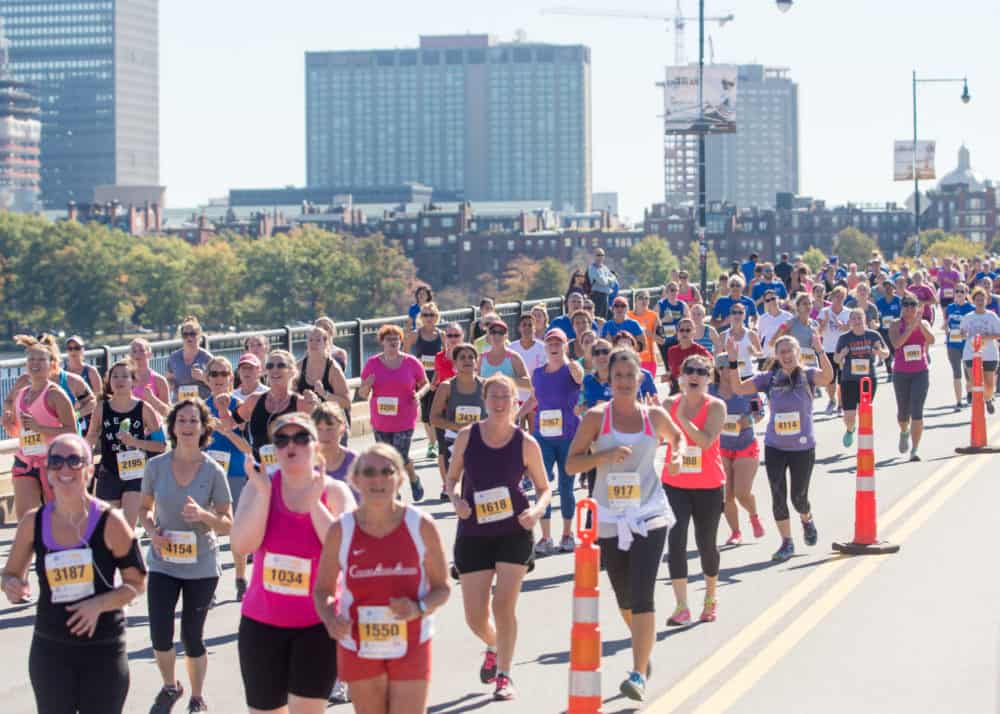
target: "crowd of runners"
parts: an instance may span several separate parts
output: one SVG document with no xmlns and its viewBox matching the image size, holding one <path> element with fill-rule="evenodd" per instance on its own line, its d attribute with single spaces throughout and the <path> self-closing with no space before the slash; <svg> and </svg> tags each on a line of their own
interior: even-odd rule
<svg viewBox="0 0 1000 714">
<path fill-rule="evenodd" d="M 329 317 L 316 320 L 301 359 L 255 335 L 235 364 L 201 348 L 202 327 L 193 315 L 179 325 L 182 347 L 169 356 L 165 375 L 151 369 L 151 345 L 141 338 L 103 374 L 83 361 L 84 339 L 22 336 L 26 368 L 3 403 L 3 425 L 19 442 L 12 473 L 18 528 L 1 580 L 8 601 L 37 605 L 28 665 L 39 713 L 116 714 L 130 693 L 125 608 L 138 597 L 147 598 L 149 638 L 163 687 L 130 695 L 149 699 L 152 714 L 166 714 L 187 694 L 187 712 L 208 711 L 206 627 L 225 560 L 231 557 L 241 615 L 237 628 L 239 663 L 248 711 L 313 714 L 334 702 L 352 702 L 357 713 L 411 714 L 426 711 L 432 668 L 433 614 L 447 604 L 456 580 L 471 637 L 485 650 L 478 675 L 500 701 L 517 697 L 511 673 L 516 644 L 518 596 L 537 558 L 575 550 L 574 517 L 578 492 L 596 500 L 601 562 L 631 636 L 633 664 L 620 686 L 624 696 L 644 699 L 656 636 L 655 587 L 664 553 L 675 602 L 667 626 L 716 621 L 721 519 L 727 523 L 726 546 L 777 532 L 773 561 L 789 560 L 797 546 L 791 511 L 796 513 L 805 547 L 819 540 L 809 487 L 818 448 L 840 451 L 854 442 L 862 378 L 894 390 L 901 455 L 918 462 L 934 342 L 945 342 L 948 361 L 932 368 L 952 377 L 956 411 L 969 406 L 974 337 L 981 336 L 986 410 L 993 414 L 1000 333 L 1000 276 L 992 259 L 920 261 L 892 266 L 874 254 L 866 266 L 841 266 L 834 255 L 815 276 L 800 260 L 764 263 L 754 256 L 719 279 L 709 300 L 679 271 L 658 295 L 636 290 L 630 305 L 601 255 L 570 282 L 563 314 L 551 320 L 543 305 L 529 306 L 508 325 L 486 298 L 472 324 L 444 323 L 430 287 L 419 287 L 405 325 L 386 324 L 377 333 L 380 351 L 365 362 L 353 389 Z M 459 523 L 451 544 L 419 505 L 428 486 L 453 508 Z M 817 445 L 813 422 L 814 400 L 843 419 L 843 443 Z M 692 525 L 705 585 L 700 612 L 689 603 L 687 546 Z M 352 449 L 351 407 L 366 400 L 375 445 Z M 762 461 L 771 493 L 771 519 L 762 516 L 751 488 Z M 410 442 L 419 430 L 426 436 L 431 476 L 417 474 Z M 178 603 L 184 677 L 175 655 Z"/>
</svg>

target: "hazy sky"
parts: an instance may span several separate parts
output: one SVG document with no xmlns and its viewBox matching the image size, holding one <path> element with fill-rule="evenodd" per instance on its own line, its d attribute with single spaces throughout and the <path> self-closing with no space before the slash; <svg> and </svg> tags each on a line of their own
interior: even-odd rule
<svg viewBox="0 0 1000 714">
<path fill-rule="evenodd" d="M 163 0 L 161 7 L 161 175 L 171 207 L 192 206 L 236 188 L 305 184 L 304 51 L 416 47 L 419 34 L 490 33 L 508 41 L 522 28 L 531 41 L 587 44 L 592 50 L 594 190 L 619 192 L 623 214 L 638 220 L 644 207 L 662 199 L 661 91 L 655 86 L 664 65 L 673 61 L 674 36 L 659 22 L 541 15 L 539 9 L 557 4 L 596 9 L 616 8 L 672 15 L 675 0 L 470 0 L 375 1 L 269 0 Z M 925 84 L 918 88 L 920 138 L 937 140 L 938 177 L 954 167 L 960 143 L 969 145 L 974 169 L 986 177 L 1000 178 L 1000 99 L 995 74 L 998 21 L 994 3 L 983 0 L 798 0 L 787 14 L 778 13 L 773 0 L 707 0 L 707 15 L 735 12 L 736 20 L 723 28 L 709 26 L 717 61 L 787 66 L 800 87 L 800 192 L 834 202 L 904 200 L 908 184 L 892 182 L 892 142 L 912 137 L 910 69 L 926 77 L 968 75 L 973 102 L 965 106 L 958 100 L 962 86 Z M 698 28 L 691 22 L 686 39 L 688 60 L 696 60 Z M 697 2 L 684 0 L 685 14 L 697 14 Z"/>
</svg>

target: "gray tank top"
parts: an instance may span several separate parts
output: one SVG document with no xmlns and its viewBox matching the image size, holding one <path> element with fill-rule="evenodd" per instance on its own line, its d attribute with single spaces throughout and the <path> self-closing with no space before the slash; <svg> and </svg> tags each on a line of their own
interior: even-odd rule
<svg viewBox="0 0 1000 714">
<path fill-rule="evenodd" d="M 818 323 L 810 318 L 808 325 L 804 325 L 797 316 L 788 322 L 789 328 L 788 333 L 798 341 L 801 348 L 811 350 L 811 344 L 813 331 L 818 329 Z"/>
<path fill-rule="evenodd" d="M 450 390 L 446 408 L 446 416 L 449 421 L 458 423 L 464 426 L 481 420 L 486 416 L 484 402 L 482 396 L 483 380 L 475 376 L 475 392 L 467 393 L 459 392 L 457 384 L 457 377 L 449 379 Z M 446 438 L 455 438 L 455 433 L 449 430 L 446 433 Z"/>
</svg>

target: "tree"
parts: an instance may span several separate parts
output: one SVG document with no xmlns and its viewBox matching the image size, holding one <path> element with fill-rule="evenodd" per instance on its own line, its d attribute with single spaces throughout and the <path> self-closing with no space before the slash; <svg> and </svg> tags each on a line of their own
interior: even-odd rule
<svg viewBox="0 0 1000 714">
<path fill-rule="evenodd" d="M 920 239 L 920 247 L 921 253 L 925 252 L 934 244 L 939 241 L 944 240 L 951 235 L 940 229 L 933 229 L 931 230 L 921 231 L 919 235 Z M 903 257 L 914 257 L 916 254 L 916 240 L 914 236 L 911 236 L 905 241 L 902 253 Z"/>
<path fill-rule="evenodd" d="M 873 251 L 877 251 L 877 243 L 872 237 L 853 227 L 847 227 L 838 232 L 834 242 L 834 252 L 838 257 L 841 265 L 847 265 L 855 262 L 862 270 L 871 259 Z"/>
<path fill-rule="evenodd" d="M 567 267 L 553 257 L 546 257 L 539 263 L 537 272 L 531 282 L 527 292 L 522 299 L 532 300 L 561 295 L 568 284 L 569 274 Z"/>
<path fill-rule="evenodd" d="M 940 259 L 946 257 L 962 258 L 970 260 L 983 252 L 984 245 L 971 241 L 960 235 L 951 235 L 943 239 L 935 241 L 924 253 L 928 256 Z"/>
<path fill-rule="evenodd" d="M 699 245 L 698 241 L 692 241 L 690 248 L 686 256 L 681 260 L 681 269 L 688 272 L 691 283 L 696 285 L 700 284 L 701 272 Z M 707 275 L 706 279 L 709 283 L 716 281 L 723 271 L 716 254 L 714 250 L 709 250 L 706 259 L 706 271 Z"/>
<path fill-rule="evenodd" d="M 541 267 L 539 262 L 526 256 L 518 255 L 509 261 L 499 282 L 499 287 L 495 296 L 498 301 L 514 301 L 523 299 L 528 293 Z"/>
<path fill-rule="evenodd" d="M 821 250 L 813 245 L 802 254 L 803 263 L 808 266 L 813 275 L 818 273 L 824 264 L 828 262 L 827 256 Z"/>
<path fill-rule="evenodd" d="M 671 271 L 678 269 L 679 265 L 677 258 L 673 254 L 665 241 L 655 235 L 648 235 L 630 249 L 629 253 L 624 262 L 624 268 L 631 280 L 632 285 L 639 287 L 663 286 L 668 282 Z"/>
</svg>

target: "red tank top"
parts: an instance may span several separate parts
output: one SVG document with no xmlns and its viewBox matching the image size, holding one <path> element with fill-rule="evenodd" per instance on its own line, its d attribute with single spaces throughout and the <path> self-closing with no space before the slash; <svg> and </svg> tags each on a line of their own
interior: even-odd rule
<svg viewBox="0 0 1000 714">
<path fill-rule="evenodd" d="M 726 480 L 720 453 L 720 440 L 718 436 L 709 447 L 703 449 L 696 446 L 688 434 L 681 426 L 676 415 L 682 399 L 676 399 L 670 411 L 671 416 L 680 429 L 684 437 L 681 472 L 676 474 L 669 474 L 668 463 L 672 457 L 670 444 L 667 445 L 666 457 L 661 479 L 665 483 L 676 488 L 691 489 L 714 489 L 723 486 Z M 709 398 L 706 396 L 697 414 L 691 421 L 699 429 L 703 429 L 708 415 Z"/>
</svg>

